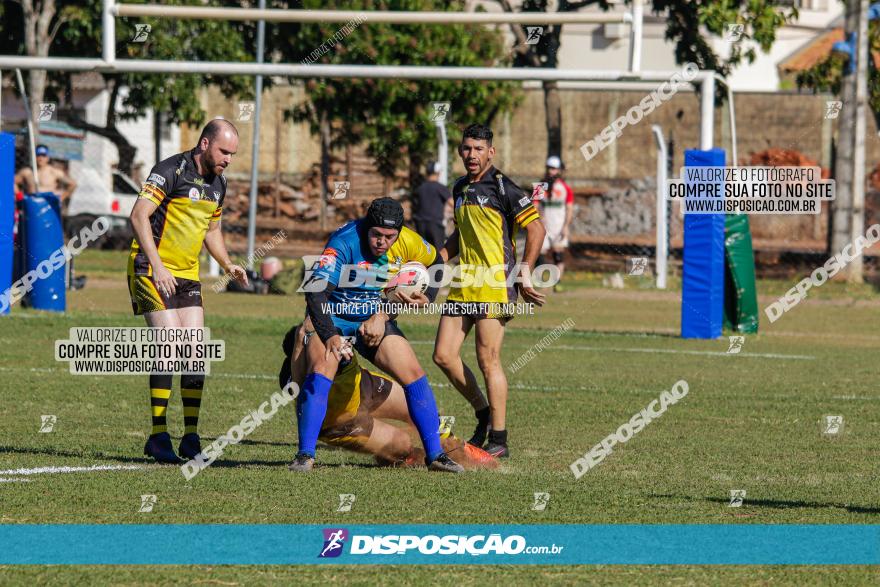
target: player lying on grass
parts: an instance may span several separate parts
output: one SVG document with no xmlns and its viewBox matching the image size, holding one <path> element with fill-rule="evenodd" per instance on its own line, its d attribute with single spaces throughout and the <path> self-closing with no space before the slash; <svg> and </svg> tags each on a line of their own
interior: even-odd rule
<svg viewBox="0 0 880 587">
<path fill-rule="evenodd" d="M 385 375 L 363 368 L 355 355 L 349 363 L 338 371 L 329 392 L 327 412 L 318 437 L 322 442 L 357 452 L 374 455 L 380 464 L 394 466 L 415 467 L 423 465 L 426 454 L 423 449 L 414 445 L 410 433 L 414 425 L 409 415 L 403 388 Z M 303 351 L 314 333 L 310 319 L 306 318 L 304 323 L 290 329 L 281 345 L 285 355 L 279 376 L 279 385 L 283 390 L 291 381 L 301 388 L 306 374 L 306 357 Z M 484 451 L 457 438 L 450 434 L 441 434 L 442 448 L 467 470 L 498 468 L 497 460 Z M 383 421 L 379 417 L 407 424 L 405 429 Z"/>
<path fill-rule="evenodd" d="M 310 337 L 306 350 L 306 375 L 297 402 L 299 450 L 289 469 L 296 471 L 310 471 L 313 467 L 318 436 L 326 415 L 329 392 L 339 367 L 353 358 L 353 349 L 387 373 L 402 385 L 410 416 L 420 435 L 426 454 L 426 464 L 431 471 L 462 472 L 463 468 L 443 452 L 438 432 L 439 418 L 432 389 L 411 347 L 393 318 L 387 314 L 381 302 L 382 280 L 387 281 L 389 263 L 397 265 L 413 261 L 430 267 L 443 261 L 434 248 L 416 233 L 403 226 L 403 208 L 391 198 L 380 198 L 372 202 L 365 217 L 347 224 L 332 234 L 321 257 L 303 283 L 308 313 L 317 335 Z M 406 303 L 426 305 L 436 296 L 437 288 L 429 288 L 428 293 L 403 298 Z"/>
</svg>

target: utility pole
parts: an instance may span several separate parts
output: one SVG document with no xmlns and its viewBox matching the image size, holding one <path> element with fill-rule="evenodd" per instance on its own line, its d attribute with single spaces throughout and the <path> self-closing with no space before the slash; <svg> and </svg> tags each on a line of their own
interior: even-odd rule
<svg viewBox="0 0 880 587">
<path fill-rule="evenodd" d="M 856 75 L 854 141 L 852 188 L 852 209 L 850 243 L 854 241 L 856 237 L 864 235 L 864 211 L 866 180 L 866 125 L 867 103 L 868 58 L 870 60 L 868 33 L 868 18 L 869 0 L 860 0 L 859 5 L 857 41 L 855 45 Z M 851 283 L 863 283 L 863 255 L 857 255 L 848 266 L 847 281 Z"/>
<path fill-rule="evenodd" d="M 853 173 L 856 112 L 856 70 L 852 58 L 844 70 L 841 93 L 842 108 L 840 114 L 837 157 L 835 162 L 836 198 L 831 202 L 832 230 L 830 237 L 830 254 L 841 251 L 845 245 L 851 241 L 851 225 L 853 205 Z M 847 40 L 859 30 L 859 12 L 861 0 L 846 0 L 845 35 Z M 849 268 L 841 272 L 841 277 L 849 274 Z"/>
<path fill-rule="evenodd" d="M 258 205 L 258 186 L 261 112 L 262 104 L 263 76 L 257 75 L 255 79 L 255 107 L 253 115 L 251 178 L 250 184 L 247 241 L 247 269 L 253 269 Z M 259 20 L 257 27 L 257 49 L 256 62 L 261 65 L 264 61 L 265 43 L 265 20 Z M 259 9 L 265 9 L 266 5 L 265 0 L 259 0 Z"/>
</svg>

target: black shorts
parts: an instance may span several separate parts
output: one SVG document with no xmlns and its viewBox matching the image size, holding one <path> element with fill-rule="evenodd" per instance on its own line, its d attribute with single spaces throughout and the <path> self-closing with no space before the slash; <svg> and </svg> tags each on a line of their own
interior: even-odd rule
<svg viewBox="0 0 880 587">
<path fill-rule="evenodd" d="M 375 362 L 375 357 L 379 345 L 374 347 L 370 347 L 364 342 L 362 337 L 352 323 L 352 329 L 347 331 L 337 326 L 336 331 L 340 336 L 352 342 L 353 348 L 362 356 L 371 362 Z M 406 337 L 397 325 L 396 320 L 388 320 L 385 325 L 385 330 L 383 338 L 390 336 L 399 336 L 405 339 Z M 308 344 L 308 338 L 316 333 L 314 330 L 303 333 L 304 346 Z M 292 337 L 288 337 L 290 341 L 289 345 L 292 353 Z M 288 344 L 288 339 L 286 338 L 283 347 Z M 344 367 L 346 363 L 341 363 L 340 369 Z"/>
<path fill-rule="evenodd" d="M 128 283 L 133 312 L 137 315 L 164 310 L 202 306 L 201 282 L 177 277 L 177 284 L 175 293 L 168 296 L 161 296 L 151 276 L 139 275 L 128 275 Z"/>
<path fill-rule="evenodd" d="M 353 348 L 362 356 L 371 362 L 375 362 L 375 356 L 378 350 L 379 345 L 372 347 L 367 346 L 359 332 L 354 335 Z M 398 336 L 406 338 L 398 326 L 395 320 L 388 320 L 385 325 L 385 330 L 383 338 L 390 336 Z M 345 336 L 341 329 L 337 327 L 337 332 L 341 335 Z"/>
</svg>

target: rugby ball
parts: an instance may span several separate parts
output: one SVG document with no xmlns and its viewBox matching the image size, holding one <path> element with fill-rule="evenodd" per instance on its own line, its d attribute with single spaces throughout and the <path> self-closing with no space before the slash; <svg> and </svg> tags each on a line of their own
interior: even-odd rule
<svg viewBox="0 0 880 587">
<path fill-rule="evenodd" d="M 418 262 L 409 262 L 402 265 L 398 271 L 389 280 L 384 289 L 384 294 L 387 299 L 394 301 L 400 301 L 396 294 L 401 291 L 408 296 L 417 293 L 423 293 L 427 290 L 429 283 L 429 274 L 427 268 L 422 264 Z"/>
</svg>

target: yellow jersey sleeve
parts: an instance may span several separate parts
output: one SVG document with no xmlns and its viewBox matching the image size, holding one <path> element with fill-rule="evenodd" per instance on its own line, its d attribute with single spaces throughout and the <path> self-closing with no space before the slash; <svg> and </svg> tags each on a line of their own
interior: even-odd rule
<svg viewBox="0 0 880 587">
<path fill-rule="evenodd" d="M 217 203 L 217 206 L 213 213 L 209 219 L 209 222 L 218 222 L 221 220 L 223 207 L 226 194 L 227 183 L 225 178 L 221 176 L 221 181 L 223 189 Z"/>
<path fill-rule="evenodd" d="M 174 179 L 174 171 L 167 168 L 163 170 L 157 165 L 151 171 L 140 192 L 138 197 L 146 199 L 159 206 L 165 200 L 168 190 L 172 184 Z"/>
<path fill-rule="evenodd" d="M 508 178 L 499 174 L 500 194 L 501 206 L 508 215 L 519 227 L 523 228 L 540 217 L 539 214 L 530 197 L 523 192 L 521 188 Z"/>
<path fill-rule="evenodd" d="M 398 240 L 394 246 L 400 245 L 400 252 L 396 254 L 401 257 L 404 263 L 409 262 L 417 262 L 421 263 L 427 267 L 433 263 L 437 255 L 436 249 L 416 232 L 404 226 L 401 230 Z M 388 258 L 393 258 L 390 254 Z"/>
</svg>

